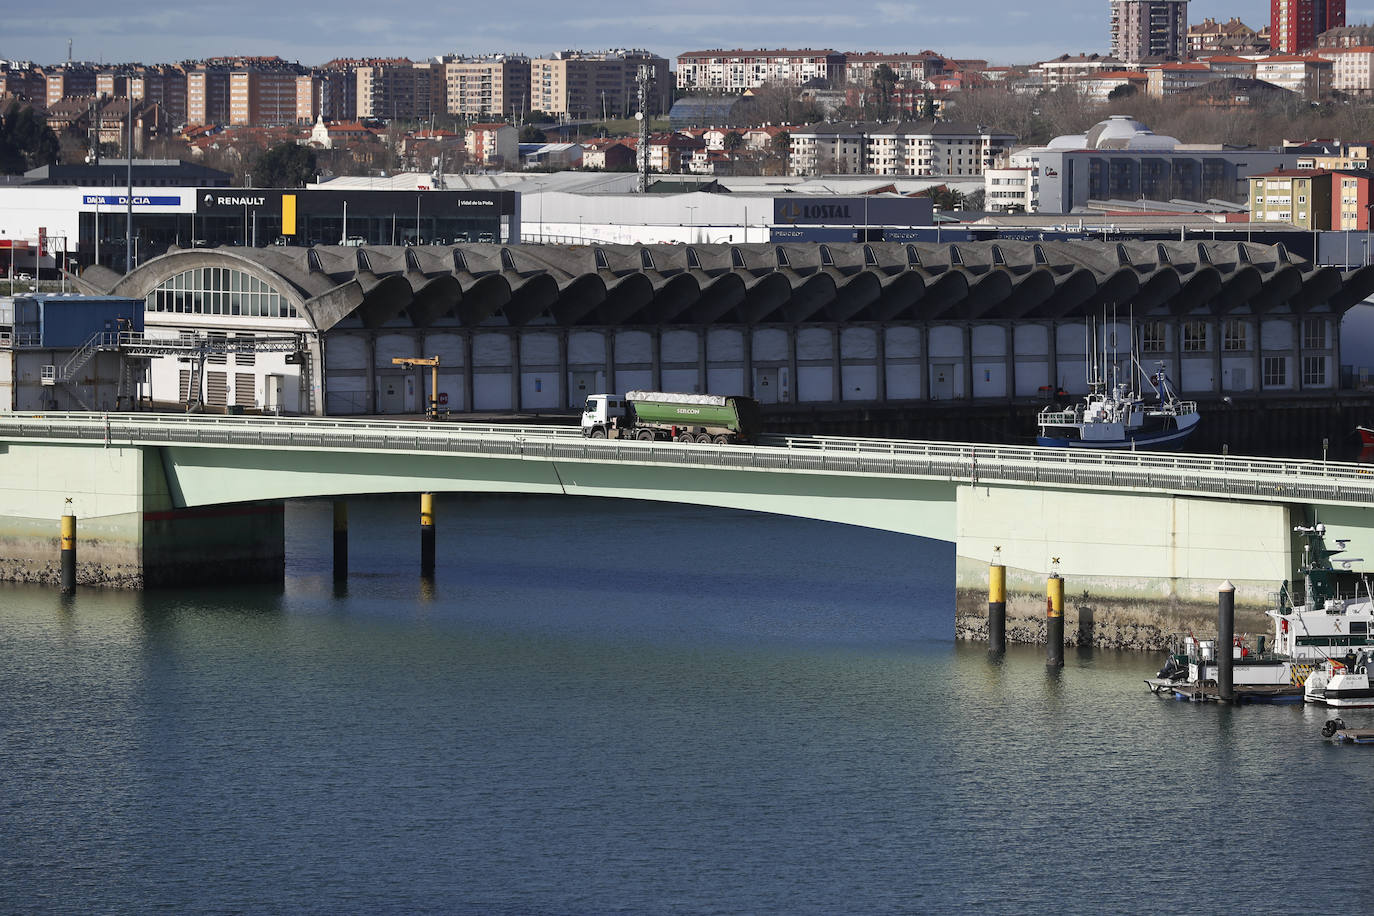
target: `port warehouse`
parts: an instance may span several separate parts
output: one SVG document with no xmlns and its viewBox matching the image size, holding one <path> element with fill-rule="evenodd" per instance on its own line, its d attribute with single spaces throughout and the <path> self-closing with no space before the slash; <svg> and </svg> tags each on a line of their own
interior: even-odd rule
<svg viewBox="0 0 1374 916">
<path fill-rule="evenodd" d="M 1185 396 L 1202 398 L 1232 393 L 1269 398 L 1336 391 L 1340 382 L 1340 317 L 1374 290 L 1374 268 L 1318 267 L 1283 246 L 1235 241 L 1007 242 L 833 244 L 332 246 L 173 250 L 122 275 L 93 266 L 80 280 L 83 293 L 142 300 L 148 338 L 214 335 L 228 339 L 297 336 L 298 353 L 238 351 L 211 357 L 192 392 L 193 367 L 174 355 L 153 358 L 141 367 L 140 396 L 164 404 L 203 398 L 209 406 L 334 415 L 419 413 L 424 410 L 429 372 L 393 365 L 394 358 L 439 356 L 439 400 L 451 411 L 553 411 L 579 407 L 589 393 L 642 389 L 750 395 L 775 409 L 994 404 L 1086 389 L 1087 336 L 1092 325 L 1126 372 L 1131 322 L 1147 363 L 1164 361 Z M 15 350 L 13 408 L 118 408 L 119 381 L 98 361 L 70 386 L 37 387 L 37 370 L 67 358 L 56 350 Z M 1104 315 L 1115 318 L 1114 335 L 1100 327 Z"/>
</svg>

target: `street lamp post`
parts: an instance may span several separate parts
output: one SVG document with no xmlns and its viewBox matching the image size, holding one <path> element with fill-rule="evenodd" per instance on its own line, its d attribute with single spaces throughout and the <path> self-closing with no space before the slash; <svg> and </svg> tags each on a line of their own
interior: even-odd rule
<svg viewBox="0 0 1374 916">
<path fill-rule="evenodd" d="M 690 231 L 689 232 L 689 240 L 695 243 L 695 219 L 694 215 L 695 211 L 699 207 L 690 205 L 685 207 L 689 214 Z"/>
</svg>

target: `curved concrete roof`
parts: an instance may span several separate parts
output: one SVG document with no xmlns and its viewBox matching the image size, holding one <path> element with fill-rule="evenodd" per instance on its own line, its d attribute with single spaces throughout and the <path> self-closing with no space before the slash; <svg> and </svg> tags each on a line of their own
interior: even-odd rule
<svg viewBox="0 0 1374 916">
<path fill-rule="evenodd" d="M 448 316 L 469 327 L 499 315 L 514 326 L 545 318 L 561 326 L 640 324 L 1035 319 L 1098 313 L 1106 306 L 1133 307 L 1137 314 L 1261 314 L 1286 305 L 1298 313 L 1326 307 L 1341 312 L 1374 292 L 1374 267 L 1343 273 L 1292 257 L 1282 246 L 1223 241 L 1027 242 L 1002 240 L 940 244 L 877 243 L 529 246 L 484 244 L 454 246 L 177 249 L 143 264 L 127 276 L 92 269 L 82 280 L 95 291 L 141 298 L 178 272 L 199 267 L 230 267 L 251 273 L 281 292 L 320 331 L 352 315 L 372 329 L 401 318 L 421 328 Z"/>
</svg>

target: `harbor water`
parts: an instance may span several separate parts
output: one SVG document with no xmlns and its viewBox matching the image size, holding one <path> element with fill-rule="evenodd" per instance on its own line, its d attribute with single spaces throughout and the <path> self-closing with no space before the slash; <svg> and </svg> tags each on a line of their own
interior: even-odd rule
<svg viewBox="0 0 1374 916">
<path fill-rule="evenodd" d="M 953 548 L 946 544 L 831 524 L 692 507 L 574 499 L 439 497 L 437 577 L 419 579 L 418 499 L 385 497 L 350 501 L 351 576 L 342 588 L 331 580 L 331 507 L 326 501 L 287 504 L 287 576 L 283 588 L 222 587 L 141 593 L 0 586 L 0 911 L 22 913 L 268 912 L 657 913 L 1103 913 L 1362 910 L 1366 894 L 1350 871 L 1374 840 L 1374 748 L 1328 745 L 1318 734 L 1329 711 L 1298 705 L 1228 708 L 1154 698 L 1143 686 L 1162 658 L 1070 649 L 1062 672 L 1046 672 L 1043 647 L 1015 647 L 1000 661 L 953 639 Z M 1374 724 L 1374 710 L 1343 713 L 1352 728 Z"/>
</svg>

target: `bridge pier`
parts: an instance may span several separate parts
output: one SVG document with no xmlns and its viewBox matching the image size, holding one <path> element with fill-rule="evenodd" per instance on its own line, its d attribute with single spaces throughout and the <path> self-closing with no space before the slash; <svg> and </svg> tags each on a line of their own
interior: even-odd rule
<svg viewBox="0 0 1374 916">
<path fill-rule="evenodd" d="M 1208 634 L 1216 624 L 1215 584 L 1220 570 L 1236 585 L 1236 631 L 1258 634 L 1272 631 L 1272 620 L 1263 614 L 1280 582 L 1291 577 L 1294 564 L 1291 527 L 1305 518 L 1305 509 L 1281 503 L 1225 501 L 1154 493 L 961 485 L 957 496 L 956 585 L 956 638 L 982 642 L 995 636 L 988 602 L 994 548 L 1000 546 L 1005 578 L 1005 640 L 1028 644 L 1049 644 L 1055 637 L 1046 608 L 1046 581 L 1056 556 L 1066 582 L 1060 619 L 1065 647 L 1165 650 L 1171 637 L 1188 630 Z"/>
<path fill-rule="evenodd" d="M 136 588 L 215 583 L 280 582 L 284 576 L 284 514 L 281 500 L 194 508 L 179 507 L 163 468 L 160 446 L 118 447 L 5 443 L 0 450 L 0 579 L 60 586 L 64 581 L 62 565 L 69 561 L 75 585 Z M 53 530 L 51 519 L 65 511 L 73 516 L 72 551 L 62 550 L 66 539 Z M 75 549 L 75 517 L 81 517 L 79 554 Z"/>
</svg>

